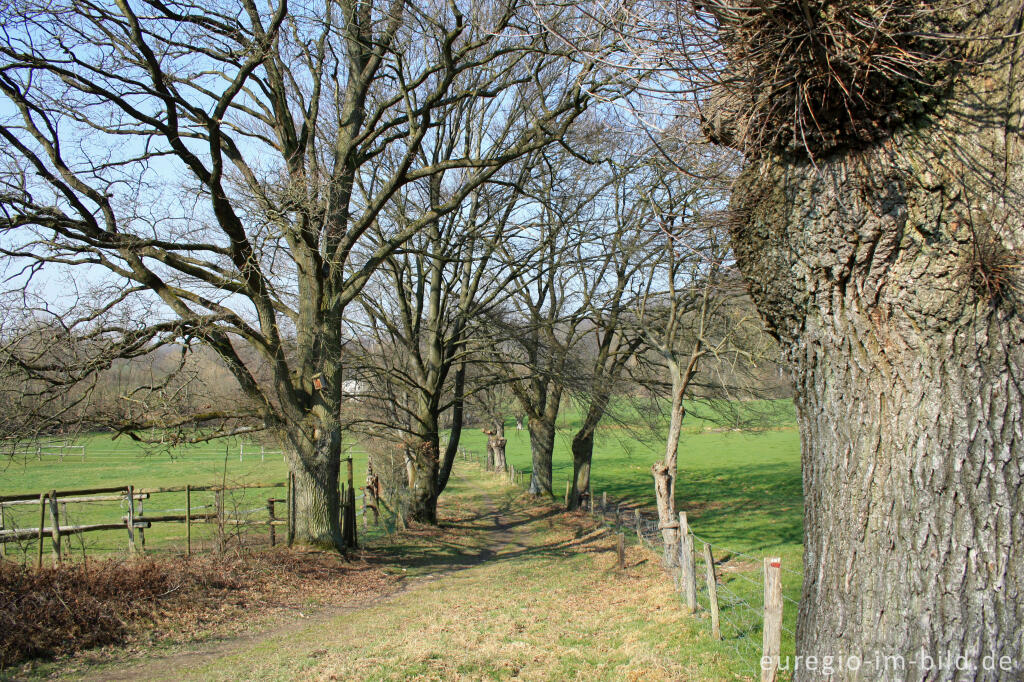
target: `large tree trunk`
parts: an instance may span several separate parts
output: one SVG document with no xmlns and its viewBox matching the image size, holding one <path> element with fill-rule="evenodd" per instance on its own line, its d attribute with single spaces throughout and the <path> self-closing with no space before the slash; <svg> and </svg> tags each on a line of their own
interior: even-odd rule
<svg viewBox="0 0 1024 682">
<path fill-rule="evenodd" d="M 294 453 L 289 460 L 289 468 L 294 480 L 293 498 L 292 502 L 294 539 L 298 543 L 338 549 L 344 548 L 340 524 L 339 476 L 340 472 L 340 429 L 336 428 L 315 431 L 317 438 L 312 441 L 305 438 L 289 439 L 295 447 Z"/>
<path fill-rule="evenodd" d="M 507 471 L 507 465 L 505 449 L 507 441 L 504 437 L 504 423 L 503 419 L 494 419 L 493 424 L 493 433 L 489 435 L 487 446 L 495 470 L 503 472 Z"/>
<path fill-rule="evenodd" d="M 461 437 L 464 417 L 464 403 L 466 368 L 466 363 L 462 361 L 456 371 L 454 385 L 454 394 L 452 406 L 452 424 L 447 445 L 443 455 L 438 476 L 437 491 L 439 495 L 445 490 L 453 467 Z"/>
<path fill-rule="evenodd" d="M 595 431 L 603 416 L 608 405 L 609 395 L 599 391 L 595 393 L 580 428 L 574 436 L 571 445 L 571 449 L 573 457 L 573 478 L 571 482 L 568 509 L 573 510 L 578 508 L 581 504 L 584 494 L 589 494 L 591 486 L 590 479 L 592 462 Z"/>
<path fill-rule="evenodd" d="M 817 160 L 817 167 L 791 158 L 766 159 L 747 168 L 733 197 L 741 219 L 732 229 L 736 253 L 760 309 L 785 346 L 794 370 L 802 450 L 805 503 L 805 574 L 797 630 L 797 653 L 804 656 L 860 656 L 865 663 L 859 671 L 841 669 L 833 679 L 1020 680 L 1024 663 L 1024 339 L 1020 261 L 1024 238 L 1019 212 L 1024 180 L 1019 136 L 1021 89 L 1015 66 L 1020 53 L 1016 41 L 1007 41 L 1005 63 L 989 59 L 986 72 L 957 89 L 949 110 L 918 129 L 905 131 L 873 149 Z M 928 669 L 926 664 L 951 656 L 965 655 L 977 672 Z M 900 672 L 873 667 L 876 657 L 903 656 L 906 668 Z M 985 660 L 1013 659 L 1015 670 L 982 669 Z M 806 669 L 795 680 L 819 679 Z M 995 3 L 1017 14 L 1016 3 Z"/>
<path fill-rule="evenodd" d="M 580 507 L 583 495 L 590 492 L 590 480 L 593 451 L 593 431 L 585 431 L 581 429 L 574 435 L 571 445 L 571 449 L 573 457 L 573 478 L 571 483 L 568 510 L 574 510 Z"/>
<path fill-rule="evenodd" d="M 552 476 L 552 460 L 555 436 L 555 425 L 553 420 L 543 419 L 529 419 L 529 429 L 532 463 L 532 472 L 528 492 L 536 496 L 545 495 L 553 497 Z"/>
<path fill-rule="evenodd" d="M 427 397 L 421 396 L 417 422 L 416 436 L 410 443 L 411 464 L 410 468 L 409 501 L 405 520 L 432 525 L 437 523 L 437 504 L 440 467 L 438 422 L 439 418 L 436 408 Z"/>
<path fill-rule="evenodd" d="M 412 479 L 409 492 L 409 502 L 406 514 L 406 520 L 426 524 L 437 525 L 437 500 L 438 496 L 437 485 L 439 469 L 439 446 L 436 434 L 431 438 L 426 438 L 418 442 L 413 449 Z"/>
</svg>

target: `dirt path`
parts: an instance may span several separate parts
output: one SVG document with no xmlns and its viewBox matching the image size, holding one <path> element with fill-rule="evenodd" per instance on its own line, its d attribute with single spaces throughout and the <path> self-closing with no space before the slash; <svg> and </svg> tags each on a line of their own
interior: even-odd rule
<svg viewBox="0 0 1024 682">
<path fill-rule="evenodd" d="M 389 595 L 359 604 L 324 608 L 285 618 L 249 634 L 213 642 L 196 643 L 180 651 L 161 655 L 151 652 L 145 659 L 107 663 L 75 671 L 69 666 L 58 672 L 64 679 L 144 680 L 456 680 L 507 679 L 552 680 L 753 680 L 756 663 L 723 658 L 721 646 L 711 640 L 706 623 L 686 615 L 653 554 L 634 545 L 627 548 L 626 570 L 618 569 L 614 534 L 585 514 L 566 514 L 553 505 L 537 505 L 497 480 L 471 470 L 456 481 L 458 490 L 446 497 L 447 518 L 440 529 L 424 529 L 396 538 L 390 550 L 392 572 L 407 570 L 409 576 Z"/>
<path fill-rule="evenodd" d="M 400 581 L 396 589 L 383 598 L 355 604 L 314 608 L 294 613 L 293 617 L 280 619 L 270 627 L 234 637 L 188 645 L 185 650 L 165 655 L 148 656 L 143 662 L 104 666 L 99 670 L 87 672 L 76 679 L 95 681 L 110 680 L 172 680 L 192 679 L 189 671 L 203 668 L 221 659 L 238 655 L 276 641 L 295 641 L 303 639 L 302 634 L 307 631 L 318 630 L 338 618 L 352 615 L 368 608 L 385 606 L 410 592 L 444 590 L 442 583 L 449 575 L 498 559 L 506 552 L 523 549 L 522 545 L 516 543 L 517 529 L 524 520 L 524 513 L 501 507 L 487 491 L 481 491 L 478 498 L 483 502 L 476 510 L 478 520 L 483 521 L 487 529 L 485 544 L 476 553 L 460 554 L 455 561 L 437 563 L 432 573 Z M 466 477 L 462 475 L 459 482 L 467 484 Z"/>
</svg>

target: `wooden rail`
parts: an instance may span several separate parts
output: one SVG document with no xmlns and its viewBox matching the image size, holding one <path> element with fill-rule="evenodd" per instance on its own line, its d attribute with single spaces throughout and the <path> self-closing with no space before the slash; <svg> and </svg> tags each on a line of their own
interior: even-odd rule
<svg viewBox="0 0 1024 682">
<path fill-rule="evenodd" d="M 0 496 L 0 551 L 6 543 L 32 539 L 37 539 L 36 566 L 42 567 L 43 545 L 45 536 L 51 537 L 54 563 L 62 561 L 61 537 L 94 531 L 127 530 L 129 551 L 135 553 L 137 537 L 143 552 L 145 548 L 145 530 L 154 523 L 183 522 L 187 527 L 187 551 L 191 553 L 191 524 L 195 522 L 218 523 L 218 547 L 223 545 L 223 530 L 225 526 L 247 526 L 267 528 L 273 541 L 275 526 L 291 526 L 290 512 L 287 519 L 275 518 L 272 511 L 270 519 L 250 520 L 243 518 L 227 518 L 224 506 L 224 492 L 251 489 L 269 489 L 289 487 L 289 496 L 284 499 L 271 498 L 267 504 L 272 508 L 274 502 L 288 502 L 289 513 L 291 509 L 291 487 L 284 483 L 271 482 L 229 485 L 177 486 L 145 488 L 137 488 L 131 485 L 113 486 Z M 71 525 L 61 525 L 58 504 L 93 502 L 113 502 L 128 501 L 127 513 L 117 521 Z M 143 501 L 156 494 L 185 492 L 186 502 L 185 513 L 146 515 L 143 510 Z M 39 504 L 39 527 L 9 529 L 4 527 L 4 507 Z M 215 512 L 194 512 L 192 505 L 192 492 L 211 491 L 216 495 Z M 51 522 L 46 526 L 47 514 Z"/>
</svg>

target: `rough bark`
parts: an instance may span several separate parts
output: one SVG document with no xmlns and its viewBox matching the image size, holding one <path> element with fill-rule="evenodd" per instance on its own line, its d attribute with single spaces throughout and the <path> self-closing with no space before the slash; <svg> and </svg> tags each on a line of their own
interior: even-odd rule
<svg viewBox="0 0 1024 682">
<path fill-rule="evenodd" d="M 507 471 L 507 466 L 506 453 L 505 451 L 507 440 L 499 435 L 494 438 L 493 446 L 494 456 L 494 465 L 496 470 L 503 472 Z"/>
<path fill-rule="evenodd" d="M 437 502 L 438 494 L 437 485 L 439 469 L 439 450 L 436 433 L 431 437 L 421 440 L 413 450 L 412 465 L 413 474 L 409 491 L 409 503 L 406 512 L 406 520 L 426 524 L 437 525 Z"/>
<path fill-rule="evenodd" d="M 507 471 L 507 465 L 505 449 L 507 441 L 504 437 L 504 424 L 503 419 L 495 418 L 492 430 L 488 432 L 489 437 L 487 443 L 489 461 L 494 470 L 503 472 Z"/>
<path fill-rule="evenodd" d="M 784 345 L 793 369 L 801 437 L 805 502 L 805 570 L 797 634 L 797 654 L 804 656 L 861 656 L 861 670 L 840 669 L 833 680 L 1019 680 L 1024 662 L 1024 493 L 1021 468 L 1024 437 L 1024 328 L 1021 315 L 1020 256 L 1024 241 L 1018 211 L 1024 183 L 1019 131 L 1021 92 L 1018 39 L 1007 40 L 979 72 L 964 79 L 947 105 L 917 129 L 903 131 L 877 148 L 809 162 L 786 158 L 764 159 L 746 169 L 732 200 L 741 218 L 732 229 L 736 255 L 759 308 Z M 926 663 L 964 655 L 975 671 L 927 668 Z M 1006 263 L 1004 287 L 992 289 L 981 274 L 998 262 Z M 1012 658 L 1014 671 L 982 668 L 985 656 Z M 874 665 L 895 655 L 907 662 L 903 671 Z M 1019 28 L 1018 3 L 986 3 L 1014 16 Z M 796 672 L 795 680 L 819 679 L 806 670 Z"/>
<path fill-rule="evenodd" d="M 568 510 L 575 510 L 581 506 L 584 494 L 590 494 L 590 479 L 593 450 L 593 431 L 585 432 L 581 430 L 575 434 L 571 443 L 571 449 L 573 457 L 573 478 L 571 484 L 568 505 Z"/>
<path fill-rule="evenodd" d="M 463 425 L 464 413 L 466 369 L 466 363 L 462 361 L 456 371 L 454 386 L 454 395 L 452 407 L 452 424 L 447 445 L 442 459 L 438 476 L 437 489 L 439 495 L 445 490 L 452 470 L 460 442 Z"/>
<path fill-rule="evenodd" d="M 573 457 L 573 478 L 571 483 L 568 506 L 569 511 L 580 507 L 585 494 L 590 494 L 590 479 L 594 442 L 594 436 L 597 426 L 603 417 L 609 401 L 609 394 L 599 391 L 594 395 L 580 428 L 574 436 L 571 445 L 571 449 Z"/>
<path fill-rule="evenodd" d="M 294 499 L 293 503 L 295 542 L 337 549 L 344 547 L 340 523 L 340 504 L 338 492 L 338 485 L 340 470 L 340 429 L 336 428 L 326 433 L 317 433 L 318 437 L 315 441 L 307 442 L 305 447 L 290 458 L 289 467 L 294 476 Z"/>
<path fill-rule="evenodd" d="M 529 425 L 532 465 L 531 481 L 527 492 L 536 496 L 545 495 L 553 497 L 552 478 L 552 462 L 555 434 L 554 420 L 542 419 L 530 419 Z"/>
</svg>

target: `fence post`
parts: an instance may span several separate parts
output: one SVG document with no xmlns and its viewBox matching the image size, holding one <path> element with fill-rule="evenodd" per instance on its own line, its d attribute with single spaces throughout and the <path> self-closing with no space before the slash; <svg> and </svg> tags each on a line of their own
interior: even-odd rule
<svg viewBox="0 0 1024 682">
<path fill-rule="evenodd" d="M 689 531 L 686 512 L 679 512 L 679 523 L 680 545 L 679 551 L 681 588 L 685 599 L 687 609 L 692 613 L 696 611 L 697 605 L 695 565 L 692 536 Z"/>
<path fill-rule="evenodd" d="M 620 571 L 625 569 L 625 554 L 624 539 L 625 537 L 624 533 L 618 533 L 617 537 L 618 568 Z"/>
<path fill-rule="evenodd" d="M 761 682 L 776 682 L 781 649 L 781 635 L 783 604 L 781 585 L 781 559 L 777 557 L 764 559 L 764 612 L 763 635 L 763 656 L 761 662 Z"/>
<path fill-rule="evenodd" d="M 191 486 L 187 484 L 186 487 L 186 504 L 185 508 L 186 512 L 186 532 L 187 552 L 187 556 L 191 556 Z"/>
<path fill-rule="evenodd" d="M 634 519 L 638 542 L 642 544 L 644 543 L 644 538 L 642 532 L 642 519 L 640 511 L 638 507 L 634 509 Z"/>
<path fill-rule="evenodd" d="M 0 502 L 0 531 L 4 530 L 5 526 L 4 505 Z M 6 558 L 6 543 L 0 541 L 0 562 Z"/>
<path fill-rule="evenodd" d="M 617 503 L 615 514 L 615 527 L 617 531 L 621 526 L 621 503 Z"/>
<path fill-rule="evenodd" d="M 51 522 L 51 529 L 52 551 L 54 565 L 60 564 L 62 559 L 61 554 L 61 543 L 59 523 L 59 514 L 57 498 L 57 492 L 54 488 L 50 494 L 49 502 Z"/>
<path fill-rule="evenodd" d="M 127 511 L 127 528 L 130 554 L 135 554 L 136 547 L 134 533 L 134 487 L 128 484 L 127 489 L 128 510 Z"/>
<path fill-rule="evenodd" d="M 605 490 L 602 494 L 602 504 L 601 509 L 602 515 L 606 512 L 607 508 L 607 493 Z"/>
<path fill-rule="evenodd" d="M 72 545 L 71 536 L 69 533 L 69 536 L 68 542 L 63 544 L 64 550 L 64 554 L 71 560 Z M 61 518 L 65 519 L 65 523 L 70 525 L 69 518 L 67 511 L 67 502 L 61 502 Z"/>
<path fill-rule="evenodd" d="M 286 493 L 287 500 L 286 511 L 287 544 L 290 548 L 294 543 L 295 528 L 294 513 L 293 509 L 294 503 L 294 473 L 289 471 L 288 478 L 288 485 Z"/>
<path fill-rule="evenodd" d="M 276 536 L 274 523 L 275 519 L 275 502 L 273 498 L 267 499 L 269 538 L 271 547 L 274 547 L 276 542 Z"/>
<path fill-rule="evenodd" d="M 145 530 L 141 526 L 138 530 L 140 544 L 141 550 L 144 554 L 146 548 L 145 535 Z M 138 515 L 144 518 L 144 499 L 140 497 L 139 504 Z"/>
<path fill-rule="evenodd" d="M 722 640 L 720 625 L 720 616 L 717 593 L 717 585 L 712 550 L 709 543 L 704 543 L 703 548 L 703 553 L 706 570 L 706 578 L 708 589 L 712 626 L 712 635 L 715 640 Z"/>
<path fill-rule="evenodd" d="M 42 564 L 44 527 L 45 523 L 46 507 L 46 493 L 40 494 L 40 518 L 38 532 L 38 540 L 36 569 L 40 571 Z"/>
<path fill-rule="evenodd" d="M 224 526 L 224 493 L 223 489 L 218 489 L 214 491 L 215 495 L 215 507 L 217 526 L 217 552 L 222 554 L 225 549 Z"/>
</svg>

